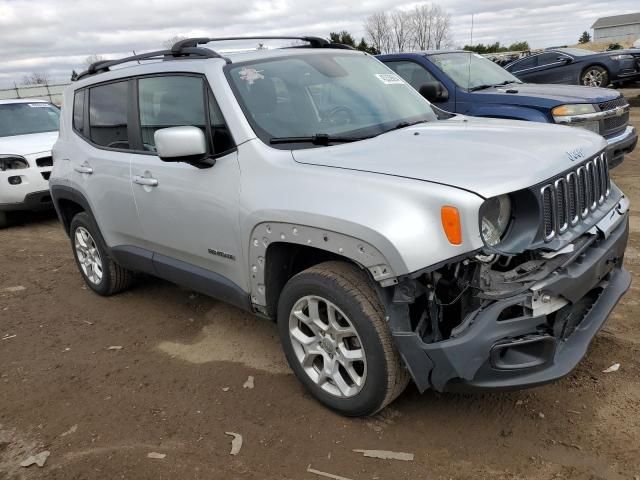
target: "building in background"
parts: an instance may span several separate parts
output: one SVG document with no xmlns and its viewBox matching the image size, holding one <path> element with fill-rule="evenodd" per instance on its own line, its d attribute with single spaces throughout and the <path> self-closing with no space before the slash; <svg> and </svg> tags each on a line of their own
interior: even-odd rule
<svg viewBox="0 0 640 480">
<path fill-rule="evenodd" d="M 640 12 L 637 13 L 611 16 L 599 18 L 591 27 L 594 31 L 593 42 L 599 42 L 635 41 L 640 38 Z"/>
<path fill-rule="evenodd" d="M 12 88 L 0 89 L 0 100 L 27 98 L 36 98 L 48 101 L 56 105 L 61 106 L 63 89 L 69 84 L 66 83 L 62 84 L 50 84 L 21 86 L 16 86 Z"/>
</svg>

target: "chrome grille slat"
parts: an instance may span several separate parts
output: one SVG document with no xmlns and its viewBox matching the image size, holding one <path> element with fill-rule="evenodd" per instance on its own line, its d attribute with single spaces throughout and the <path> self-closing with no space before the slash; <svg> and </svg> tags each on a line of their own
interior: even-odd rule
<svg viewBox="0 0 640 480">
<path fill-rule="evenodd" d="M 565 175 L 555 179 L 541 187 L 540 192 L 543 212 L 543 234 L 545 241 L 550 241 L 557 235 L 561 234 L 585 219 L 605 201 L 611 191 L 608 165 L 606 155 L 603 153 L 572 170 Z"/>
</svg>

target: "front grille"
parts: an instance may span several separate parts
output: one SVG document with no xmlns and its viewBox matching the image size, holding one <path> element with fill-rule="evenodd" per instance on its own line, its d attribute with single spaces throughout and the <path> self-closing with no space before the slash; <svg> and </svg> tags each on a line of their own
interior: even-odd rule
<svg viewBox="0 0 640 480">
<path fill-rule="evenodd" d="M 601 111 L 605 111 L 613 109 L 619 107 L 623 107 L 627 105 L 628 104 L 627 100 L 623 97 L 619 97 L 619 98 L 601 103 L 599 105 Z"/>
<path fill-rule="evenodd" d="M 615 135 L 625 128 L 629 120 L 629 111 L 622 113 L 622 115 L 609 117 L 603 120 L 601 133 L 604 137 Z M 623 96 L 610 101 L 600 103 L 599 106 L 601 112 L 611 111 L 621 107 L 628 107 L 628 102 Z"/>
<path fill-rule="evenodd" d="M 613 133 L 626 127 L 629 119 L 629 112 L 625 112 L 622 116 L 611 117 L 604 120 L 603 129 L 604 127 L 604 135 L 608 135 Z"/>
<path fill-rule="evenodd" d="M 607 158 L 603 153 L 544 185 L 540 189 L 543 218 L 543 229 L 545 241 L 550 241 L 556 236 L 565 232 L 580 221 L 588 218 L 594 210 L 606 200 L 610 193 L 610 181 Z"/>
<path fill-rule="evenodd" d="M 47 157 L 36 158 L 36 163 L 38 167 L 49 167 L 53 166 L 53 160 L 51 156 L 47 156 Z"/>
</svg>

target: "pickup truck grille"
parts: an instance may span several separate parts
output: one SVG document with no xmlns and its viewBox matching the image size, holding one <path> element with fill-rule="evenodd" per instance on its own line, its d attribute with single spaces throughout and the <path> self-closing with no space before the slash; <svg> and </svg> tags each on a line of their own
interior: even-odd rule
<svg viewBox="0 0 640 480">
<path fill-rule="evenodd" d="M 601 134 L 606 137 L 614 135 L 618 133 L 624 129 L 628 123 L 629 119 L 629 113 L 628 111 L 620 115 L 616 115 L 612 112 L 612 116 L 603 120 Z M 620 97 L 610 101 L 600 103 L 599 106 L 601 112 L 611 111 L 621 107 L 628 107 L 628 102 L 624 97 Z"/>
<path fill-rule="evenodd" d="M 601 103 L 599 105 L 601 111 L 605 111 L 613 109 L 619 107 L 623 107 L 627 105 L 628 104 L 627 100 L 623 97 L 622 96 L 618 98 L 613 100 Z"/>
<path fill-rule="evenodd" d="M 558 235 L 563 233 L 583 220 L 587 219 L 597 207 L 603 203 L 610 194 L 610 181 L 608 163 L 605 154 L 603 153 L 544 185 L 540 189 L 543 212 L 544 240 L 550 241 Z"/>
</svg>

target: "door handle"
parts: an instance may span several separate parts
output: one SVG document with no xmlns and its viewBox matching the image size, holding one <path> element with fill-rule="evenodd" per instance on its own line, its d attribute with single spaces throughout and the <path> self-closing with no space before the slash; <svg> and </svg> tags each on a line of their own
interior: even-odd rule
<svg viewBox="0 0 640 480">
<path fill-rule="evenodd" d="M 154 178 L 150 177 L 146 177 L 138 175 L 134 175 L 136 176 L 133 176 L 133 182 L 140 185 L 147 186 L 155 187 L 158 186 L 158 180 Z"/>
<path fill-rule="evenodd" d="M 89 166 L 89 164 L 85 162 L 82 165 L 74 167 L 74 170 L 79 173 L 86 174 L 92 174 L 93 172 L 93 168 Z"/>
</svg>

